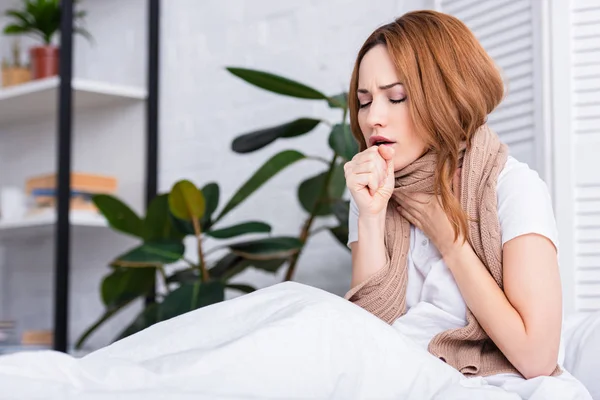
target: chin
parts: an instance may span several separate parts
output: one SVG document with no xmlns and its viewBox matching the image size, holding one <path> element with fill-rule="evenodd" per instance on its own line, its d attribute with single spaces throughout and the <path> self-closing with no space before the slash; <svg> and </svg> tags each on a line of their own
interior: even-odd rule
<svg viewBox="0 0 600 400">
<path fill-rule="evenodd" d="M 404 160 L 394 160 L 394 171 L 398 171 L 404 168 L 411 163 Z"/>
</svg>

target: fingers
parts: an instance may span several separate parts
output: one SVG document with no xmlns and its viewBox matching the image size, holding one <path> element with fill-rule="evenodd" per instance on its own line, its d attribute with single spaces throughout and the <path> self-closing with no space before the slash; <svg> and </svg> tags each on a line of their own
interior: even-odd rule
<svg viewBox="0 0 600 400">
<path fill-rule="evenodd" d="M 352 160 L 344 164 L 344 169 L 347 185 L 350 189 L 358 190 L 364 186 L 368 186 L 369 192 L 373 195 L 385 184 L 388 168 L 386 161 L 382 158 L 378 152 L 376 147 L 374 146 L 354 156 Z M 361 175 L 366 175 L 363 177 L 357 178 Z"/>
<path fill-rule="evenodd" d="M 379 154 L 377 146 L 373 146 L 357 154 L 352 158 L 351 162 L 352 162 L 358 165 L 359 164 L 371 161 L 371 162 L 375 162 L 382 159 L 381 155 Z"/>
<path fill-rule="evenodd" d="M 393 147 L 382 145 L 384 146 L 377 146 L 377 148 L 378 152 L 385 161 L 393 159 L 394 154 L 395 152 L 393 148 Z"/>
<path fill-rule="evenodd" d="M 385 174 L 386 168 L 385 163 L 380 164 L 372 161 L 369 161 L 356 165 L 352 167 L 352 172 L 357 174 L 361 173 L 376 172 L 380 172 L 382 175 Z"/>
<path fill-rule="evenodd" d="M 397 206 L 397 211 L 412 225 L 417 227 L 417 228 L 421 229 L 419 221 L 419 219 L 414 216 L 410 211 L 410 210 L 404 207 L 400 206 L 398 208 Z"/>
<path fill-rule="evenodd" d="M 369 184 L 368 182 L 369 191 L 372 197 L 375 193 L 376 193 L 381 185 L 381 180 L 377 173 L 372 173 L 370 174 L 369 175 Z"/>
</svg>

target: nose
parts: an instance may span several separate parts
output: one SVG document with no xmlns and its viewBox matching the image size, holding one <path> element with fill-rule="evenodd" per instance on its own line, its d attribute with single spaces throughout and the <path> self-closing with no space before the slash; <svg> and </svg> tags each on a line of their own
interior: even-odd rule
<svg viewBox="0 0 600 400">
<path fill-rule="evenodd" d="M 366 121 L 370 128 L 385 127 L 387 125 L 388 111 L 385 102 L 373 99 L 367 111 L 368 113 Z"/>
</svg>

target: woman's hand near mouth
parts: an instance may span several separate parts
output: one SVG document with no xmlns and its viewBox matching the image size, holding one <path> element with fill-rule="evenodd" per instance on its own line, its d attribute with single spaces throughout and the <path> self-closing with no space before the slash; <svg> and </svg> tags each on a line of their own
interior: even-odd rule
<svg viewBox="0 0 600 400">
<path fill-rule="evenodd" d="M 394 166 L 393 159 L 395 151 L 392 146 L 372 146 L 355 155 L 352 160 L 348 162 L 344 165 L 345 175 L 347 186 L 357 205 L 360 215 L 364 217 L 373 216 L 378 216 L 385 212 L 389 200 L 394 188 Z"/>
</svg>

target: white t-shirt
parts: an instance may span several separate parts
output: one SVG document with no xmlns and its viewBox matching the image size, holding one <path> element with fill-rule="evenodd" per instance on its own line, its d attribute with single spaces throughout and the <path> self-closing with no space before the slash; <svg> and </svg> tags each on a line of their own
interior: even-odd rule
<svg viewBox="0 0 600 400">
<path fill-rule="evenodd" d="M 441 331 L 466 326 L 466 305 L 451 272 L 435 247 L 421 230 L 411 225 L 410 238 L 410 249 L 408 255 L 408 278 L 406 300 L 406 313 L 395 321 L 393 326 L 426 350 L 432 338 Z M 503 245 L 508 241 L 518 236 L 529 233 L 536 233 L 549 238 L 558 250 L 558 234 L 553 211 L 551 198 L 547 187 L 536 171 L 530 169 L 528 165 L 509 156 L 505 166 L 499 175 L 497 183 L 497 205 Z M 351 197 L 350 204 L 348 245 L 358 239 L 358 207 Z M 558 361 L 562 364 L 562 349 Z"/>
</svg>

